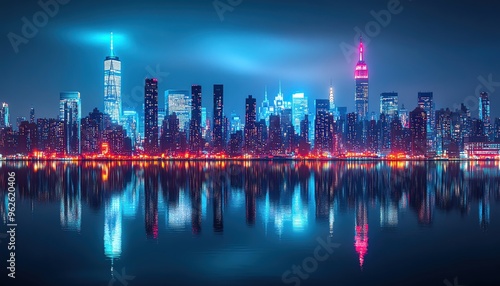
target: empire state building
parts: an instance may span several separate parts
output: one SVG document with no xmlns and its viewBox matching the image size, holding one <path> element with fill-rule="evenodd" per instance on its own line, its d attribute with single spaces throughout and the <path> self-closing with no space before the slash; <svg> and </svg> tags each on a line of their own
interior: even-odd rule
<svg viewBox="0 0 500 286">
<path fill-rule="evenodd" d="M 111 32 L 110 55 L 105 58 L 104 65 L 104 112 L 110 116 L 113 123 L 119 123 L 122 112 L 121 89 L 121 63 L 120 58 L 114 55 L 113 39 L 113 35 Z"/>
<path fill-rule="evenodd" d="M 355 104 L 356 112 L 358 116 L 358 120 L 363 120 L 367 118 L 368 112 L 368 87 L 369 87 L 368 69 L 364 59 L 364 48 L 362 38 L 360 38 L 359 51 L 359 60 L 356 66 L 355 71 L 356 90 L 355 93 Z"/>
</svg>

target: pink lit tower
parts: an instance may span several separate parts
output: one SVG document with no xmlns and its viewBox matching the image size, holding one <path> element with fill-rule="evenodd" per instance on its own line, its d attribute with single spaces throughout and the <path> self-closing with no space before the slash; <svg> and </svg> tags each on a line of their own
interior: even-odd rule
<svg viewBox="0 0 500 286">
<path fill-rule="evenodd" d="M 364 47 L 362 37 L 360 37 L 359 50 L 359 59 L 355 69 L 356 92 L 355 93 L 355 104 L 356 112 L 358 116 L 358 120 L 362 120 L 367 119 L 368 113 L 368 89 L 369 85 L 368 70 L 364 57 Z"/>
</svg>

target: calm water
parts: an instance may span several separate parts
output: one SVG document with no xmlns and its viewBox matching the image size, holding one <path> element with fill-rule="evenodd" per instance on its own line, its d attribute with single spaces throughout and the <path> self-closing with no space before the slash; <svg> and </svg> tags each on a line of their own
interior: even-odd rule
<svg viewBox="0 0 500 286">
<path fill-rule="evenodd" d="M 0 232 L 6 234 L 7 172 L 15 170 L 18 189 L 16 205 L 16 279 L 7 279 L 7 239 L 0 235 L 1 285 L 110 285 L 121 286 L 150 285 L 487 285 L 500 285 L 500 163 L 380 162 L 355 163 L 339 162 L 176 162 L 154 163 L 135 162 L 47 163 L 3 163 L 0 168 L 1 223 Z"/>
</svg>

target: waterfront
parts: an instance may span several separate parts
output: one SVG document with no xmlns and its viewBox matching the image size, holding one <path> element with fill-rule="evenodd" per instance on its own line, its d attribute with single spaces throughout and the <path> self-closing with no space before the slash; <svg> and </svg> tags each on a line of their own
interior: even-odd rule
<svg viewBox="0 0 500 286">
<path fill-rule="evenodd" d="M 1 162 L 0 185 L 6 186 L 7 172 L 16 172 L 17 186 L 17 284 L 52 285 L 247 285 L 367 285 L 446 285 L 457 277 L 460 285 L 494 285 L 499 283 L 500 251 L 497 246 L 500 233 L 500 162 L 413 162 L 405 161 L 383 162 L 321 162 L 299 161 L 275 162 L 226 161 L 100 162 Z M 3 204 L 0 208 L 3 224 L 0 233 L 5 233 L 6 223 L 7 194 L 2 187 Z M 323 246 L 322 254 L 329 254 L 322 262 L 313 255 L 318 246 Z M 13 282 L 6 278 L 7 270 L 2 266 L 1 281 Z M 8 254 L 4 243 L 0 243 L 1 258 Z M 335 243 L 331 253 L 323 244 Z M 294 265 L 303 267 L 295 274 Z"/>
</svg>

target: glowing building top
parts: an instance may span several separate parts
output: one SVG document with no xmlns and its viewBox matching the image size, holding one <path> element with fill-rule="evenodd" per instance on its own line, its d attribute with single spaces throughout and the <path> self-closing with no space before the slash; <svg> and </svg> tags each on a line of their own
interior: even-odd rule
<svg viewBox="0 0 500 286">
<path fill-rule="evenodd" d="M 121 90 L 121 63 L 120 58 L 116 56 L 114 52 L 114 48 L 113 33 L 111 33 L 110 38 L 110 55 L 105 58 L 104 65 L 104 112 L 110 116 L 113 123 L 120 123 L 120 117 L 122 113 Z"/>
<path fill-rule="evenodd" d="M 365 78 L 368 79 L 368 71 L 366 63 L 364 59 L 364 47 L 361 36 L 360 38 L 359 49 L 359 58 L 358 62 L 356 66 L 355 73 L 355 79 L 361 79 Z"/>
<path fill-rule="evenodd" d="M 335 108 L 335 104 L 334 100 L 335 100 L 334 94 L 334 90 L 332 82 L 330 82 L 329 95 L 330 110 L 333 111 Z"/>
<path fill-rule="evenodd" d="M 356 112 L 359 119 L 362 120 L 366 119 L 368 114 L 368 69 L 364 57 L 364 47 L 363 42 L 360 36 L 359 53 L 359 59 L 357 64 L 355 68 L 355 78 L 356 82 L 355 101 Z"/>
</svg>

